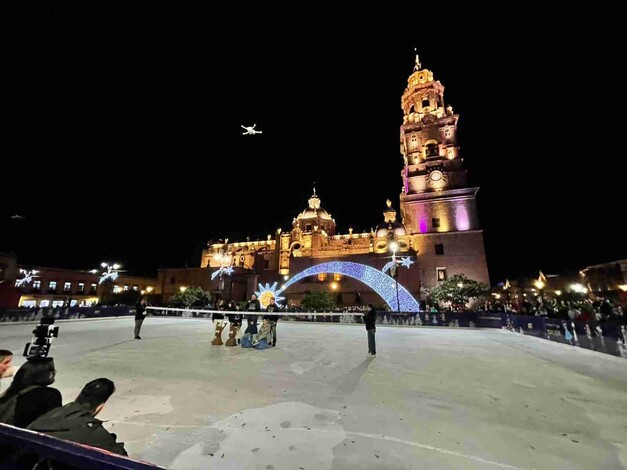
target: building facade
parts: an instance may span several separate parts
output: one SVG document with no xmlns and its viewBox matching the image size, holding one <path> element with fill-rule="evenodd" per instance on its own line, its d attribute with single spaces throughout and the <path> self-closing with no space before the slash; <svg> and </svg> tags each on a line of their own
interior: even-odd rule
<svg viewBox="0 0 627 470">
<path fill-rule="evenodd" d="M 13 284 L 21 295 L 19 301 L 19 307 L 53 307 L 76 306 L 90 306 L 96 304 L 101 300 L 106 288 L 103 284 L 99 284 L 100 274 L 89 271 L 73 270 L 57 268 L 26 266 L 18 266 L 18 272 Z M 113 295 L 132 290 L 147 294 L 159 294 L 156 279 L 143 277 L 131 276 L 120 274 L 111 285 Z M 24 279 L 30 273 L 30 279 Z"/>
<path fill-rule="evenodd" d="M 327 261 L 351 261 L 382 269 L 392 257 L 409 258 L 414 263 L 398 270 L 398 282 L 418 299 L 424 300 L 427 290 L 453 274 L 463 274 L 472 279 L 489 284 L 483 237 L 479 222 L 476 201 L 477 187 L 469 187 L 457 140 L 457 125 L 459 117 L 444 100 L 444 86 L 435 80 L 431 71 L 422 68 L 417 55 L 416 63 L 400 102 L 404 116 L 400 131 L 400 148 L 404 163 L 401 173 L 403 185 L 398 204 L 400 217 L 389 199 L 383 209 L 381 224 L 369 232 L 341 234 L 336 233 L 336 221 L 324 207 L 315 189 L 306 208 L 294 218 L 290 231 L 280 231 L 260 241 L 210 243 L 203 252 L 196 286 L 208 285 L 213 292 L 224 298 L 232 296 L 247 298 L 259 284 L 280 284 L 304 269 Z M 293 285 L 285 292 L 289 305 L 298 305 L 305 293 L 317 290 L 333 292 L 339 305 L 357 305 L 371 302 L 380 303 L 379 297 L 362 282 L 329 272 L 309 278 Z M 227 291 L 223 281 L 220 288 L 208 281 L 212 273 L 227 266 L 234 269 L 227 283 L 240 285 L 237 291 Z M 164 270 L 160 275 L 164 295 L 168 281 L 173 294 L 176 290 L 175 270 Z M 180 270 L 179 276 L 192 276 L 192 269 Z"/>
</svg>

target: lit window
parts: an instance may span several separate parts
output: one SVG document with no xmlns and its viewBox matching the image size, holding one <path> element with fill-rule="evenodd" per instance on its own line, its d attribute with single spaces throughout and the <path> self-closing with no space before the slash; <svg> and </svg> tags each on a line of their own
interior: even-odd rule
<svg viewBox="0 0 627 470">
<path fill-rule="evenodd" d="M 57 285 L 56 281 L 50 281 L 49 284 L 49 289 L 52 290 L 56 290 Z"/>
<path fill-rule="evenodd" d="M 33 289 L 36 290 L 42 289 L 41 288 L 41 282 L 40 280 L 37 280 L 33 281 Z"/>
<path fill-rule="evenodd" d="M 64 285 L 64 292 L 70 292 L 71 290 L 71 282 L 65 282 Z"/>
<path fill-rule="evenodd" d="M 119 285 L 114 285 L 113 292 L 114 293 L 120 293 L 122 289 L 121 288 Z"/>
<path fill-rule="evenodd" d="M 338 273 L 334 273 L 333 276 L 333 280 L 336 281 L 340 281 L 341 279 L 341 274 Z"/>
<path fill-rule="evenodd" d="M 97 284 L 93 283 L 91 285 L 91 290 L 92 292 L 96 292 L 97 290 Z"/>
<path fill-rule="evenodd" d="M 128 291 L 129 290 L 129 286 L 128 285 L 124 285 L 123 289 L 124 291 Z"/>
<path fill-rule="evenodd" d="M 446 269 L 445 267 L 439 268 L 441 267 L 437 268 L 436 267 L 437 279 L 439 281 L 447 280 L 446 279 Z"/>
<path fill-rule="evenodd" d="M 133 288 L 134 291 L 138 291 L 139 289 L 137 285 L 134 285 Z"/>
<path fill-rule="evenodd" d="M 78 292 L 84 292 L 85 286 L 85 284 L 81 282 L 78 285 Z"/>
<path fill-rule="evenodd" d="M 317 277 L 320 282 L 325 281 L 327 278 L 327 273 L 319 273 Z"/>
</svg>

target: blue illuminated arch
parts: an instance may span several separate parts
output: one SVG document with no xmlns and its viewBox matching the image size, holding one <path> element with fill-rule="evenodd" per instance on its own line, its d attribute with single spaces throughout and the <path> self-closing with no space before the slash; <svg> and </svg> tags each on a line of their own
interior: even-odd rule
<svg viewBox="0 0 627 470">
<path fill-rule="evenodd" d="M 364 283 L 378 294 L 387 304 L 391 311 L 414 312 L 419 311 L 419 304 L 415 299 L 402 285 L 398 284 L 398 299 L 400 306 L 400 310 L 397 305 L 396 283 L 393 278 L 379 270 L 359 263 L 334 261 L 316 265 L 306 269 L 289 279 L 282 288 L 281 292 L 285 291 L 288 287 L 306 277 L 323 273 L 336 273 L 356 279 Z"/>
</svg>

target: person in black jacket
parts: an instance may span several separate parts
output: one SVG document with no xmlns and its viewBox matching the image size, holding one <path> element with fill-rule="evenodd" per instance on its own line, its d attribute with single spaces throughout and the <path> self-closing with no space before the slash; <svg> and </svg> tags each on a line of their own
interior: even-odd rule
<svg viewBox="0 0 627 470">
<path fill-rule="evenodd" d="M 49 411 L 62 405 L 62 397 L 60 391 L 48 386 L 55 382 L 56 371 L 53 358 L 37 358 L 29 358 L 17 371 L 11 384 L 0 398 L 0 422 L 22 428 L 26 428 L 33 421 Z"/>
<path fill-rule="evenodd" d="M 364 320 L 368 336 L 368 356 L 372 357 L 376 357 L 376 351 L 375 336 L 376 328 L 375 324 L 377 315 L 375 308 L 373 304 L 368 304 L 369 309 L 365 316 Z"/>
<path fill-rule="evenodd" d="M 269 319 L 272 331 L 268 343 L 272 345 L 273 347 L 276 346 L 277 337 L 276 333 L 277 325 L 280 315 L 279 316 L 280 307 L 275 302 L 274 297 L 270 297 L 269 302 L 266 308 L 267 312 L 266 317 Z"/>
<path fill-rule="evenodd" d="M 139 340 L 141 339 L 140 334 L 141 327 L 145 318 L 146 314 L 145 314 L 147 302 L 145 298 L 142 296 L 136 305 L 135 320 L 134 338 Z"/>
<path fill-rule="evenodd" d="M 125 456 L 128 456 L 123 443 L 117 441 L 117 436 L 106 430 L 103 426 L 103 422 L 95 418 L 109 398 L 115 391 L 114 383 L 106 378 L 100 378 L 87 383 L 83 388 L 75 401 L 47 413 L 30 424 L 27 429 L 43 433 L 55 437 L 95 447 Z"/>
</svg>

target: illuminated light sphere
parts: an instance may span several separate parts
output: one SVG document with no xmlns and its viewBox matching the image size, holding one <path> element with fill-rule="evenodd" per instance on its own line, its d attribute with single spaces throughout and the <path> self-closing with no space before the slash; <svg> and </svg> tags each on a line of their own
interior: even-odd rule
<svg viewBox="0 0 627 470">
<path fill-rule="evenodd" d="M 372 267 L 362 264 L 351 262 L 346 262 L 334 261 L 316 265 L 306 269 L 295 275 L 278 291 L 279 293 L 283 291 L 293 284 L 308 276 L 314 276 L 324 273 L 336 273 L 350 277 L 364 283 L 378 294 L 386 303 L 392 311 L 415 312 L 419 312 L 419 304 L 416 300 L 400 283 L 396 283 L 394 279 L 381 271 Z M 398 305 L 397 302 L 397 286 L 398 288 Z"/>
<path fill-rule="evenodd" d="M 271 297 L 275 299 L 275 303 L 279 306 L 281 306 L 281 301 L 285 299 L 285 297 L 280 296 L 281 292 L 285 289 L 277 289 L 278 282 L 274 282 L 271 287 L 267 282 L 264 287 L 262 284 L 258 284 L 259 290 L 255 293 L 260 302 L 261 306 L 265 309 L 269 305 Z"/>
</svg>

